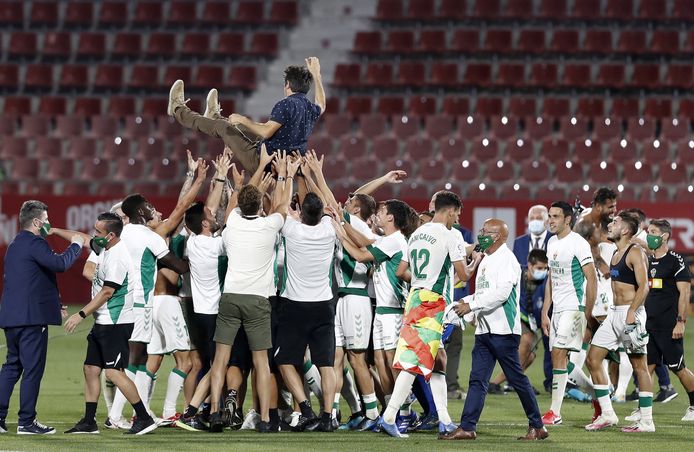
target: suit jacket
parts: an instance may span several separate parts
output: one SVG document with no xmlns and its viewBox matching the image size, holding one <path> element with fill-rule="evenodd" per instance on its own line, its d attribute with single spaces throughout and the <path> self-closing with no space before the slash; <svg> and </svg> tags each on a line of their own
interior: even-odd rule
<svg viewBox="0 0 694 452">
<path fill-rule="evenodd" d="M 4 286 L 0 306 L 0 328 L 40 325 L 60 325 L 62 321 L 60 312 L 61 302 L 56 280 L 56 272 L 62 272 L 70 268 L 80 255 L 81 247 L 73 243 L 61 254 L 54 253 L 45 239 L 26 231 L 21 231 L 8 246 L 4 262 Z"/>
<path fill-rule="evenodd" d="M 525 234 L 518 237 L 514 240 L 513 251 L 518 261 L 522 267 L 527 267 L 527 261 L 529 253 L 531 241 L 531 234 Z M 543 249 L 546 250 L 547 248 L 547 244 L 549 240 L 553 234 L 548 231 L 545 238 L 543 245 Z"/>
</svg>

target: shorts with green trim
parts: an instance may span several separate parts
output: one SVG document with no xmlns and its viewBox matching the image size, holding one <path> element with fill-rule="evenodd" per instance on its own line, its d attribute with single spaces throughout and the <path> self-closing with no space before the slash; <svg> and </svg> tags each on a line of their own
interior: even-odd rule
<svg viewBox="0 0 694 452">
<path fill-rule="evenodd" d="M 262 296 L 243 294 L 223 293 L 220 300 L 219 309 L 214 339 L 217 343 L 232 345 L 239 329 L 243 326 L 247 335 L 249 348 L 253 351 L 267 350 L 272 348 L 271 331 L 271 309 L 269 300 Z"/>
<path fill-rule="evenodd" d="M 549 339 L 550 345 L 550 349 L 558 348 L 578 352 L 582 351 L 582 345 L 584 333 L 586 328 L 587 320 L 584 312 L 577 310 L 566 310 L 568 311 L 553 312 L 551 320 Z"/>
</svg>

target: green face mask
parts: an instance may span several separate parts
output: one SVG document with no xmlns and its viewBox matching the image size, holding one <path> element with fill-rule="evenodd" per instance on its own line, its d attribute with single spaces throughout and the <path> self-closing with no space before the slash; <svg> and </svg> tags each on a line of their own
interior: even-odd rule
<svg viewBox="0 0 694 452">
<path fill-rule="evenodd" d="M 663 242 L 663 234 L 659 236 L 657 235 L 648 234 L 646 239 L 647 245 L 650 250 L 655 250 L 661 246 Z"/>
<path fill-rule="evenodd" d="M 43 224 L 39 230 L 41 237 L 46 238 L 49 234 L 51 227 L 50 223 L 47 221 L 43 223 Z"/>
<path fill-rule="evenodd" d="M 491 235 L 478 235 L 477 239 L 481 250 L 485 251 L 491 247 L 494 243 L 494 240 Z"/>
<path fill-rule="evenodd" d="M 90 241 L 90 247 L 95 253 L 95 254 L 99 255 L 104 248 L 108 245 L 109 241 L 106 237 L 103 237 L 93 236 L 91 240 Z"/>
</svg>

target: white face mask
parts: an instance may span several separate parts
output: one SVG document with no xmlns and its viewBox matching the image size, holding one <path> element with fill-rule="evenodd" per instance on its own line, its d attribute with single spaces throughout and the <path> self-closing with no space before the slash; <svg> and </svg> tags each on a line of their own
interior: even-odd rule
<svg viewBox="0 0 694 452">
<path fill-rule="evenodd" d="M 545 225 L 544 221 L 540 220 L 531 220 L 530 222 L 529 220 L 528 228 L 531 233 L 535 235 L 539 235 L 545 231 Z"/>
<path fill-rule="evenodd" d="M 532 276 L 534 281 L 539 281 L 543 280 L 547 277 L 548 271 L 547 269 L 543 270 L 535 269 Z"/>
</svg>

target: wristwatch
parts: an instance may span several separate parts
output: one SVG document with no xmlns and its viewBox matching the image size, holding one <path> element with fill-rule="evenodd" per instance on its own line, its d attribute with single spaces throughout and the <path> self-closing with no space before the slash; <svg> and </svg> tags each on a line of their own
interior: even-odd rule
<svg viewBox="0 0 694 452">
<path fill-rule="evenodd" d="M 286 180 L 286 177 L 282 176 L 278 176 L 277 179 L 278 182 L 282 182 Z"/>
<path fill-rule="evenodd" d="M 680 323 L 686 324 L 687 320 L 688 319 L 684 318 L 683 317 L 678 315 L 677 318 L 677 322 Z"/>
</svg>

